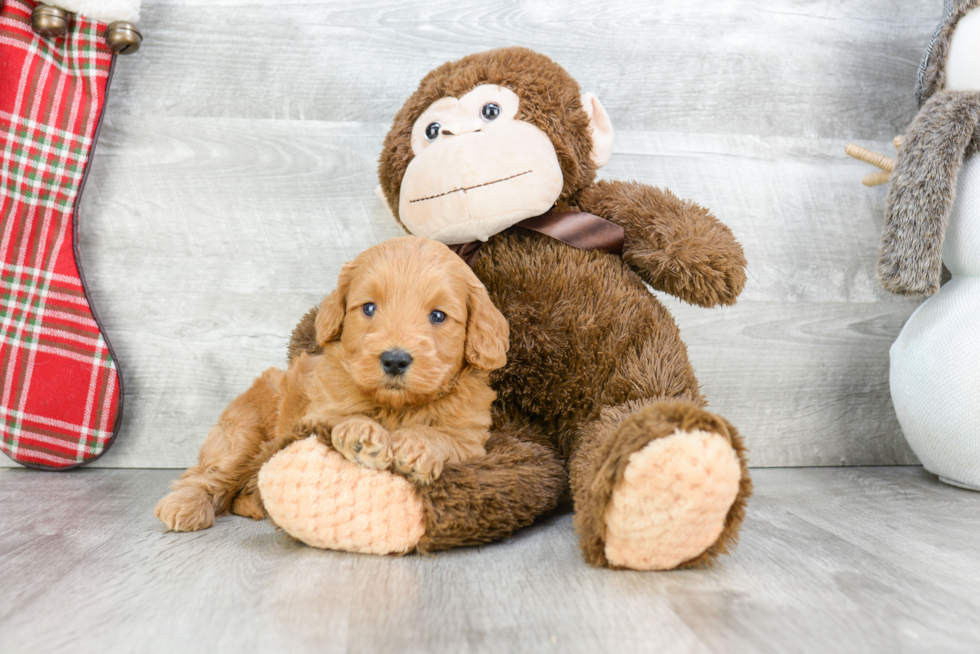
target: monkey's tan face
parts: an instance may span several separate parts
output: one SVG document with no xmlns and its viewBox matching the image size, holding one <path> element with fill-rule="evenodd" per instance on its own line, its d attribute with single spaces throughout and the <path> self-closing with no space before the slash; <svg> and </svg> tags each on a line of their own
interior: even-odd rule
<svg viewBox="0 0 980 654">
<path fill-rule="evenodd" d="M 555 149 L 547 135 L 534 125 L 517 119 L 520 98 L 512 91 L 498 85 L 481 85 L 459 98 L 443 98 L 430 105 L 413 126 L 411 145 L 415 156 L 408 166 L 402 181 L 398 216 L 413 234 L 452 244 L 483 240 L 526 218 L 539 215 L 549 210 L 562 191 L 563 177 Z"/>
<path fill-rule="evenodd" d="M 980 7 L 972 10 L 962 17 L 957 24 L 950 43 L 945 68 L 945 90 L 954 91 L 975 91 L 980 90 Z"/>
</svg>

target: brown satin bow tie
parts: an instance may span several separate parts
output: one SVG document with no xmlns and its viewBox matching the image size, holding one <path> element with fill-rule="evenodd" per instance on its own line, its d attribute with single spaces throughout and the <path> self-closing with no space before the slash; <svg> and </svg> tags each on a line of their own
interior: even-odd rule
<svg viewBox="0 0 980 654">
<path fill-rule="evenodd" d="M 624 235 L 623 227 L 591 213 L 568 211 L 550 211 L 541 215 L 523 220 L 516 225 L 548 236 L 582 250 L 602 250 L 614 254 L 621 255 L 623 251 Z M 473 241 L 466 243 L 447 246 L 465 260 L 473 268 L 478 258 L 483 241 Z"/>
</svg>

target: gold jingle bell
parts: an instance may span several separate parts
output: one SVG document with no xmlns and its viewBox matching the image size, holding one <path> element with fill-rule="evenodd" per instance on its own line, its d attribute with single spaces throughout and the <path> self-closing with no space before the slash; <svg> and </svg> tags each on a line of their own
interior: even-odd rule
<svg viewBox="0 0 980 654">
<path fill-rule="evenodd" d="M 32 14 L 32 25 L 34 32 L 43 37 L 55 37 L 64 35 L 67 31 L 69 26 L 69 13 L 62 9 L 46 5 L 40 4 L 34 7 Z"/>
<path fill-rule="evenodd" d="M 136 27 L 131 23 L 123 21 L 116 21 L 109 24 L 105 33 L 105 38 L 107 45 L 114 53 L 121 54 L 133 54 L 139 50 L 143 37 Z"/>
</svg>

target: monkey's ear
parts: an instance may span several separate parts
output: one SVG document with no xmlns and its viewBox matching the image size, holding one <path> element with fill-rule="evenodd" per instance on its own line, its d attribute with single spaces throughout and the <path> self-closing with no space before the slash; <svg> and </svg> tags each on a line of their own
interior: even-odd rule
<svg viewBox="0 0 980 654">
<path fill-rule="evenodd" d="M 391 208 L 384 193 L 380 184 L 378 184 L 375 189 L 375 193 L 382 202 L 387 210 L 392 217 L 394 217 L 394 213 Z"/>
<path fill-rule="evenodd" d="M 581 101 L 584 109 L 589 118 L 592 131 L 592 140 L 593 144 L 591 158 L 597 169 L 608 163 L 613 149 L 614 132 L 608 115 L 594 93 L 588 92 L 581 95 Z"/>
<path fill-rule="evenodd" d="M 348 262 L 343 265 L 338 281 L 337 288 L 323 300 L 315 318 L 315 326 L 317 342 L 322 348 L 328 343 L 339 339 L 341 335 L 343 322 L 345 317 L 347 297 L 355 268 L 354 262 Z"/>
</svg>

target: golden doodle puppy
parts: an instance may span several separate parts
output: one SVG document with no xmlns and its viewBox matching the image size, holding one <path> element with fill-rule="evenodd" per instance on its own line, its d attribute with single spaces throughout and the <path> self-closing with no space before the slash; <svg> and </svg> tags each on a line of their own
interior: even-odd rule
<svg viewBox="0 0 980 654">
<path fill-rule="evenodd" d="M 286 371 L 270 368 L 227 407 L 203 444 L 198 464 L 184 472 L 156 507 L 155 514 L 170 530 L 193 531 L 212 526 L 215 515 L 228 511 L 259 519 L 265 515 L 257 488 L 257 472 L 265 462 L 289 443 L 314 434 L 352 461 L 377 470 L 391 468 L 416 483 L 429 483 L 440 475 L 444 465 L 484 454 L 495 394 L 488 385 L 489 372 L 505 365 L 509 326 L 471 269 L 442 243 L 408 235 L 381 243 L 343 266 L 336 290 L 322 302 L 315 319 L 316 335 L 322 354 L 297 356 Z"/>
</svg>

